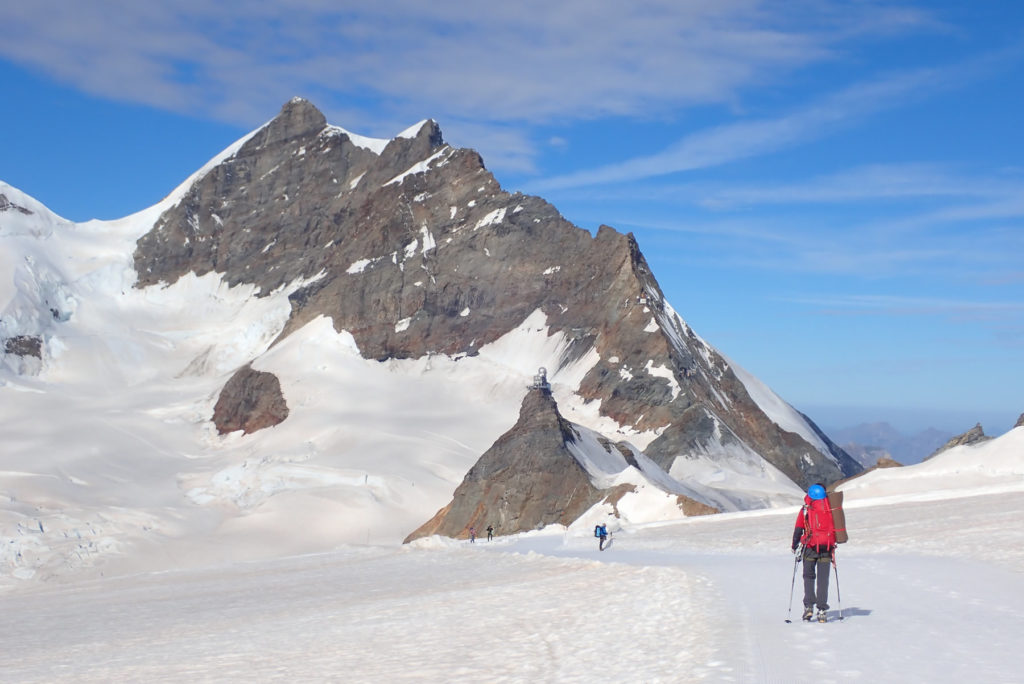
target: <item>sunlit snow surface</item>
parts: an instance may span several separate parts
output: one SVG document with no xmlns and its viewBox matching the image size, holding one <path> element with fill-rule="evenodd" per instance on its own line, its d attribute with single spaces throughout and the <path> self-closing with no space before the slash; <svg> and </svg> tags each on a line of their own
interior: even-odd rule
<svg viewBox="0 0 1024 684">
<path fill-rule="evenodd" d="M 351 335 L 320 317 L 274 345 L 289 316 L 289 295 L 309 281 L 295 281 L 274 292 L 257 292 L 253 286 L 228 287 L 215 272 L 137 290 L 132 254 L 137 240 L 206 173 L 236 152 L 252 133 L 223 151 L 155 206 L 122 219 L 74 224 L 54 215 L 34 199 L 5 184 L 0 189 L 17 208 L 0 214 L 0 338 L 40 337 L 43 358 L 0 353 L 0 534 L 0 581 L 46 581 L 101 566 L 112 554 L 161 553 L 170 540 L 189 539 L 210 550 L 210 560 L 253 559 L 319 551 L 343 544 L 396 544 L 445 505 L 469 468 L 514 422 L 534 372 L 545 366 L 562 415 L 583 427 L 642 451 L 659 432 L 641 432 L 602 415 L 599 401 L 584 401 L 577 392 L 582 378 L 601 360 L 593 349 L 566 366 L 561 363 L 570 342 L 560 333 L 552 334 L 543 313 L 536 310 L 511 331 L 471 356 L 437 356 L 381 363 L 362 358 Z M 590 469 L 596 483 L 637 485 L 618 505 L 619 513 L 628 524 L 677 517 L 676 493 L 730 510 L 794 503 L 801 496 L 795 485 L 742 444 L 678 460 L 668 478 L 636 451 L 645 472 L 630 468 L 616 451 L 611 462 L 590 437 L 577 446 L 578 458 L 601 466 Z M 284 424 L 248 435 L 218 435 L 210 419 L 221 388 L 237 369 L 248 364 L 278 376 L 290 413 Z M 360 255 L 348 271 L 404 267 L 402 252 Z M 404 254 L 441 248 L 425 226 Z M 282 535 L 272 550 L 250 540 L 267 532 Z M 587 519 L 608 513 L 605 504 L 589 513 Z M 673 378 L 648 362 L 648 373 Z M 416 135 L 422 123 L 399 136 Z M 381 142 L 357 140 L 372 149 Z M 409 323 L 396 321 L 396 333 Z M 290 534 L 296 528 L 316 534 Z"/>
<path fill-rule="evenodd" d="M 537 312 L 475 356 L 378 362 L 362 359 L 352 337 L 320 317 L 272 347 L 288 316 L 287 296 L 301 281 L 257 299 L 251 287 L 228 287 L 213 274 L 137 291 L 131 258 L 134 242 L 209 164 L 159 205 L 119 221 L 70 224 L 11 187 L 0 184 L 9 200 L 36 213 L 5 212 L 0 225 L 0 334 L 44 336 L 44 362 L 6 354 L 0 362 L 0 681 L 156 681 L 803 682 L 1018 682 L 1024 605 L 1024 427 L 976 447 L 958 447 L 916 467 L 874 472 L 845 486 L 851 542 L 840 550 L 843 624 L 784 624 L 794 566 L 788 548 L 796 507 L 680 520 L 673 494 L 693 494 L 731 509 L 796 502 L 800 492 L 752 451 L 709 452 L 676 461 L 666 478 L 636 451 L 639 470 L 599 443 L 597 432 L 642 449 L 657 436 L 616 424 L 575 393 L 582 377 L 599 361 L 594 350 L 564 368 L 557 362 L 569 343 Z M 564 416 L 585 428 L 571 449 L 597 483 L 633 483 L 639 490 L 616 505 L 599 504 L 567 531 L 561 528 L 474 544 L 431 538 L 403 548 L 398 542 L 445 504 L 469 467 L 515 421 L 527 386 L 542 365 Z M 252 360 L 254 368 L 278 374 L 291 414 L 282 425 L 249 436 L 217 434 L 209 420 L 220 389 L 238 366 Z M 780 399 L 744 376 L 753 397 L 781 425 L 801 420 Z M 608 518 L 614 532 L 612 547 L 600 554 L 587 529 Z M 356 261 L 353 274 L 369 267 L 402 267 L 396 260 Z M 688 331 L 679 320 L 664 330 L 679 336 Z"/>
<path fill-rule="evenodd" d="M 1024 492 L 1017 490 L 972 497 L 884 504 L 853 500 L 847 516 L 852 539 L 837 554 L 841 597 L 832 588 L 829 624 L 785 623 L 793 565 L 788 545 L 796 509 L 731 514 L 618 530 L 603 553 L 585 530 L 541 533 L 471 543 L 427 539 L 410 548 L 341 548 L 332 552 L 259 562 L 208 566 L 191 570 L 114 576 L 0 595 L 0 628 L 5 636 L 0 663 L 4 681 L 31 682 L 169 681 L 550 682 L 1015 682 L 1020 676 L 1019 642 L 1024 633 L 1024 541 L 1019 520 Z M 792 616 L 800 612 L 799 578 Z"/>
</svg>

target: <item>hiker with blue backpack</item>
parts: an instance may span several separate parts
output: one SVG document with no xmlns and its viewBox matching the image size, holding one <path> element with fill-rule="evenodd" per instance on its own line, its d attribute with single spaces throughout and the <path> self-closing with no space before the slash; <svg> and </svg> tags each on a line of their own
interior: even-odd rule
<svg viewBox="0 0 1024 684">
<path fill-rule="evenodd" d="M 594 535 L 599 539 L 599 551 L 603 551 L 609 535 L 606 524 L 600 524 L 595 527 Z"/>
</svg>

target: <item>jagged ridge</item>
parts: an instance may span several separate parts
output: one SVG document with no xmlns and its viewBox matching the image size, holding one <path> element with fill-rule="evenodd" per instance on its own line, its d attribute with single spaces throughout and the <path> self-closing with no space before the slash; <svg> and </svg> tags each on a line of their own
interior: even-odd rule
<svg viewBox="0 0 1024 684">
<path fill-rule="evenodd" d="M 292 314 L 282 338 L 318 316 L 330 316 L 336 329 L 350 331 L 364 357 L 380 359 L 469 354 L 510 331 L 534 311 L 543 311 L 551 331 L 570 339 L 562 364 L 596 351 L 597 361 L 576 391 L 583 399 L 600 401 L 601 413 L 634 431 L 657 431 L 660 435 L 645 451 L 667 470 L 677 458 L 716 451 L 720 446 L 759 454 L 799 484 L 835 480 L 861 467 L 829 441 L 824 453 L 798 434 L 782 430 L 758 407 L 724 359 L 695 335 L 667 304 L 634 238 L 603 225 L 595 236 L 570 224 L 542 199 L 503 191 L 475 152 L 446 146 L 435 122 L 427 121 L 413 137 L 392 139 L 379 153 L 358 145 L 305 100 L 294 100 L 232 156 L 204 175 L 137 245 L 138 287 L 173 281 L 188 272 L 218 272 L 229 284 L 252 283 L 264 294 L 299 280 L 311 281 L 292 295 Z"/>
</svg>

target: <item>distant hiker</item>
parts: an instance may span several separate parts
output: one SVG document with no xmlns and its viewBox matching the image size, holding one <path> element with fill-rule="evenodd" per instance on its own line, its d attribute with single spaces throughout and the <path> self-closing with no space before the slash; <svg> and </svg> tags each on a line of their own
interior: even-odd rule
<svg viewBox="0 0 1024 684">
<path fill-rule="evenodd" d="M 487 533 L 487 539 L 488 541 L 492 541 L 493 537 L 493 533 L 494 529 L 492 525 L 488 525 L 486 529 Z"/>
<path fill-rule="evenodd" d="M 595 537 L 599 538 L 599 551 L 603 551 L 606 542 L 608 537 L 608 533 L 606 524 L 600 524 L 595 527 Z"/>
<path fill-rule="evenodd" d="M 804 591 L 804 610 L 802 618 L 808 622 L 813 618 L 815 604 L 818 610 L 817 620 L 824 623 L 827 619 L 829 574 L 836 541 L 836 533 L 831 510 L 824 485 L 820 484 L 811 485 L 805 498 L 805 503 L 797 517 L 792 542 L 792 549 L 795 553 L 798 548 L 802 548 Z"/>
<path fill-rule="evenodd" d="M 475 531 L 475 527 L 470 527 L 469 530 L 470 543 L 475 543 L 475 538 L 476 536 Z"/>
</svg>

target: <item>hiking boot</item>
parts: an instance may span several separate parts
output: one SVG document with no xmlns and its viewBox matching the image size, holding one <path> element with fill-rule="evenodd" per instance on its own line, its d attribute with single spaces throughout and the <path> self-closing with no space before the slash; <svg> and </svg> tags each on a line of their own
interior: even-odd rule
<svg viewBox="0 0 1024 684">
<path fill-rule="evenodd" d="M 811 621 L 814 615 L 814 610 L 812 605 L 807 607 L 806 606 L 802 615 L 802 619 L 805 621 Z"/>
<path fill-rule="evenodd" d="M 823 623 L 827 622 L 827 614 L 825 610 L 819 610 L 817 614 L 817 620 L 819 623 Z"/>
</svg>

